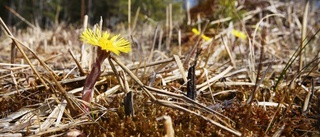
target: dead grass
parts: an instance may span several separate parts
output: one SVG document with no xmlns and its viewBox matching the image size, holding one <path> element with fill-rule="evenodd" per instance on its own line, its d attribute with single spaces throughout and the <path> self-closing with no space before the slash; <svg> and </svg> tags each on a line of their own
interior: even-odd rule
<svg viewBox="0 0 320 137">
<path fill-rule="evenodd" d="M 88 73 L 94 52 L 86 44 L 83 49 L 79 40 L 81 29 L 75 29 L 61 25 L 52 30 L 43 30 L 37 28 L 22 30 L 10 28 L 13 33 L 11 37 L 1 36 L 0 47 L 0 113 L 0 134 L 12 136 L 32 136 L 65 135 L 76 132 L 90 136 L 164 136 L 168 132 L 163 120 L 158 120 L 165 115 L 171 117 L 175 136 L 314 136 L 319 136 L 319 89 L 320 85 L 319 60 L 319 22 L 316 10 L 304 15 L 304 7 L 293 3 L 281 3 L 276 1 L 261 9 L 252 9 L 246 12 L 241 20 L 210 20 L 207 27 L 201 32 L 213 39 L 207 42 L 191 32 L 190 26 L 184 27 L 159 25 L 158 28 L 151 22 L 131 27 L 132 34 L 128 33 L 125 25 L 118 25 L 118 31 L 132 42 L 133 50 L 130 54 L 108 60 L 114 62 L 117 72 L 113 71 L 109 62 L 105 61 L 102 69 L 104 71 L 96 85 L 94 99 L 90 113 L 84 113 L 77 109 L 83 103 L 80 98 L 85 78 L 80 72 L 80 67 Z M 187 70 L 197 60 L 195 68 L 197 97 L 195 101 L 186 97 L 187 87 Z M 128 82 L 128 90 L 133 92 L 133 99 L 134 117 L 126 116 L 123 101 L 127 92 L 122 84 Z M 19 50 L 13 62 L 10 62 L 11 43 L 19 44 L 26 56 Z M 233 29 L 242 31 L 250 38 L 245 40 L 236 37 L 231 33 Z M 197 59 L 190 50 L 194 47 L 203 50 Z M 303 16 L 308 16 L 307 23 L 302 23 Z M 68 49 L 74 53 L 75 61 L 71 56 Z M 205 20 L 199 27 L 204 29 Z M 262 22 L 259 27 L 255 26 L 260 20 Z M 181 30 L 181 40 L 177 33 Z M 302 63 L 299 68 L 299 57 Z M 30 64 L 26 63 L 26 59 L 30 60 Z M 301 31 L 307 31 L 302 36 Z M 80 62 L 78 67 L 76 60 Z M 120 62 L 126 65 L 121 66 Z"/>
</svg>

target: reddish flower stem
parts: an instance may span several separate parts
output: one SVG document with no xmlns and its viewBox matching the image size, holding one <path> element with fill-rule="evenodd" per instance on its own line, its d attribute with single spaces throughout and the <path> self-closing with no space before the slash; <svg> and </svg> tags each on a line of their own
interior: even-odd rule
<svg viewBox="0 0 320 137">
<path fill-rule="evenodd" d="M 93 67 L 91 71 L 87 76 L 85 80 L 84 87 L 82 93 L 82 100 L 86 101 L 86 102 L 90 103 L 92 98 L 92 91 L 94 90 L 94 86 L 96 82 L 100 76 L 101 72 L 101 65 L 105 59 L 109 56 L 110 52 L 107 52 L 103 50 L 102 51 L 100 47 L 98 49 L 98 53 L 96 61 L 93 65 Z M 89 110 L 89 106 L 85 106 L 87 105 L 83 106 L 88 110 Z"/>
</svg>

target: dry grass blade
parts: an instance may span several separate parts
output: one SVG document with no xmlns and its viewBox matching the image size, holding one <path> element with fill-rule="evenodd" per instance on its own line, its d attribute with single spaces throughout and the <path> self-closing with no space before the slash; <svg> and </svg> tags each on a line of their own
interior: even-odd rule
<svg viewBox="0 0 320 137">
<path fill-rule="evenodd" d="M 113 87 L 101 94 L 97 96 L 96 95 L 95 101 L 99 101 L 106 98 L 107 97 L 113 94 L 119 90 L 120 86 L 121 85 L 117 85 Z"/>
<path fill-rule="evenodd" d="M 232 55 L 229 47 L 223 37 L 221 37 L 223 44 L 224 45 L 230 59 L 232 64 L 235 69 L 238 68 L 235 66 L 237 66 L 234 59 Z"/>
<path fill-rule="evenodd" d="M 33 109 L 27 108 L 23 108 L 18 111 L 11 114 L 4 118 L 0 119 L 1 124 L 2 123 L 6 122 L 10 122 L 15 119 L 24 115 L 27 113 L 31 112 Z"/>
<path fill-rule="evenodd" d="M 14 10 L 11 8 L 7 6 L 4 7 L 7 9 L 15 15 L 21 20 L 34 29 L 38 27 L 35 26 L 27 20 Z"/>
<path fill-rule="evenodd" d="M 58 104 L 51 113 L 46 119 L 35 132 L 38 133 L 39 131 L 43 131 L 48 129 L 50 126 L 54 124 L 54 121 L 57 121 L 56 125 L 58 125 L 60 120 L 57 120 L 58 118 L 61 119 L 61 116 L 64 111 L 65 111 L 66 103 L 65 101 L 64 104 Z"/>
<path fill-rule="evenodd" d="M 74 121 L 68 124 L 65 124 L 54 127 L 44 131 L 41 131 L 34 135 L 35 136 L 39 136 L 44 135 L 50 133 L 52 133 L 64 130 L 65 129 L 69 129 L 76 126 L 81 125 L 90 124 L 93 122 L 88 122 L 88 119 L 84 118 L 81 118 L 77 119 Z"/>
<path fill-rule="evenodd" d="M 208 88 L 213 84 L 214 84 L 214 82 L 222 78 L 229 72 L 234 68 L 230 66 L 222 72 L 217 75 L 216 76 L 211 78 L 205 82 L 201 83 L 203 84 L 197 85 L 198 92 L 199 91 L 204 91 Z M 208 84 L 209 82 L 209 86 Z"/>
<path fill-rule="evenodd" d="M 88 58 L 88 53 L 86 52 L 86 48 L 85 43 L 82 43 L 81 48 L 81 55 L 80 59 L 81 59 L 80 61 L 83 69 L 84 68 L 89 66 L 88 63 L 87 56 Z M 83 25 L 83 30 L 86 30 L 88 25 L 88 15 L 86 15 L 84 16 Z"/>
<path fill-rule="evenodd" d="M 279 14 L 269 14 L 271 15 L 267 15 L 260 20 L 257 24 L 253 33 L 253 37 L 251 40 L 249 37 L 249 46 L 250 51 L 249 56 L 250 56 L 249 61 L 249 65 L 248 63 L 250 72 L 249 78 L 250 76 L 251 81 L 256 82 L 256 76 L 257 78 L 255 71 L 256 71 L 255 68 L 255 60 L 254 56 L 255 56 L 254 50 L 254 46 L 256 39 L 257 32 L 259 28 L 263 22 L 263 20 L 264 20 L 270 17 L 275 16 L 284 17 L 283 15 Z"/>
<path fill-rule="evenodd" d="M 27 56 L 26 55 L 25 53 L 20 46 L 21 45 L 17 45 L 20 43 L 17 42 L 12 34 L 6 25 L 3 21 L 1 17 L 0 18 L 0 22 L 3 27 L 7 33 L 7 36 L 8 34 L 10 38 L 11 37 L 13 42 L 14 42 L 16 47 L 17 47 L 19 51 L 23 56 L 24 58 L 27 62 L 33 71 L 35 73 L 42 83 L 46 88 L 48 90 L 49 88 L 44 81 L 37 70 L 34 67 Z"/>
<path fill-rule="evenodd" d="M 311 1 L 307 0 L 306 1 L 303 17 L 303 21 L 301 31 L 302 29 L 301 34 L 301 41 L 300 48 L 303 49 L 303 46 L 306 45 L 305 43 L 307 27 L 308 19 L 308 15 L 310 2 Z M 301 71 L 303 67 L 303 62 L 302 53 L 304 52 L 300 52 L 299 57 L 299 71 Z"/>
<path fill-rule="evenodd" d="M 154 52 L 156 44 L 157 37 L 159 32 L 159 25 L 157 25 L 154 31 L 153 42 L 149 57 L 148 56 L 147 62 L 152 62 L 153 56 L 154 56 Z"/>
<path fill-rule="evenodd" d="M 85 71 L 83 69 L 81 65 L 76 59 L 74 54 L 71 49 L 68 49 L 68 51 L 72 57 L 72 58 L 76 64 L 80 72 L 81 77 L 82 76 L 85 75 Z"/>
<path fill-rule="evenodd" d="M 255 94 L 260 86 L 264 80 L 265 77 L 267 73 L 271 67 L 271 64 L 269 64 L 267 68 L 261 77 L 259 81 L 259 79 L 262 67 L 263 56 L 264 54 L 263 55 L 264 51 L 264 46 L 263 46 L 262 46 L 260 56 L 260 60 L 258 70 L 258 72 L 256 76 L 256 82 L 254 90 L 252 91 L 250 96 L 247 101 L 247 104 L 251 105 L 251 104 L 254 99 Z M 262 41 L 263 41 L 267 40 L 265 39 L 266 33 L 264 28 L 263 31 L 264 29 L 263 33 L 263 37 L 264 36 Z M 261 45 L 265 45 L 263 44 L 266 42 L 261 42 L 264 43 Z"/>
<path fill-rule="evenodd" d="M 311 78 L 311 91 L 308 91 L 307 89 L 307 94 L 305 98 L 304 103 L 302 110 L 303 113 L 307 113 L 307 111 L 311 101 L 311 97 L 313 96 L 314 92 L 315 88 L 314 90 L 315 84 L 314 78 Z"/>
<path fill-rule="evenodd" d="M 23 134 L 21 133 L 5 133 L 1 135 L 4 137 L 23 137 Z"/>
<path fill-rule="evenodd" d="M 185 70 L 181 61 L 181 60 L 177 55 L 173 55 L 174 58 L 176 62 L 180 72 L 185 83 L 188 81 L 185 73 Z"/>
</svg>

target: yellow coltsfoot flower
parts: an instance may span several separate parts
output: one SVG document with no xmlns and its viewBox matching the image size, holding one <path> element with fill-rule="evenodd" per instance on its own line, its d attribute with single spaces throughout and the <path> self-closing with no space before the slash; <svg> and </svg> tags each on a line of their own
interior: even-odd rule
<svg viewBox="0 0 320 137">
<path fill-rule="evenodd" d="M 202 34 L 201 37 L 206 41 L 212 40 L 210 39 L 212 38 L 205 36 L 207 35 Z M 200 35 L 200 33 L 196 28 L 192 28 L 192 32 L 197 35 Z"/>
<path fill-rule="evenodd" d="M 90 29 L 86 29 L 81 35 L 80 37 L 82 41 L 91 45 L 101 47 L 102 50 L 110 51 L 118 55 L 121 53 L 119 52 L 127 53 L 131 51 L 131 49 L 130 42 L 127 40 L 119 36 L 121 35 L 119 33 L 118 35 L 111 37 L 110 34 L 111 33 L 105 32 L 102 34 L 99 29 L 96 29 L 95 32 Z"/>
<path fill-rule="evenodd" d="M 235 36 L 244 40 L 247 38 L 246 34 L 238 30 L 234 30 L 234 28 L 231 33 Z"/>
</svg>

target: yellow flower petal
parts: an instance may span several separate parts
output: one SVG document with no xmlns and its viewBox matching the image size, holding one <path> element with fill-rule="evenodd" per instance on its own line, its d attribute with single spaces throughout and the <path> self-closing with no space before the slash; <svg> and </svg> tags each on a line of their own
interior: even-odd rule
<svg viewBox="0 0 320 137">
<path fill-rule="evenodd" d="M 98 42 L 99 38 L 98 37 L 92 30 L 88 29 L 84 31 L 80 37 L 82 41 L 95 46 L 98 46 Z"/>
<path fill-rule="evenodd" d="M 200 33 L 196 28 L 192 28 L 192 32 L 197 35 L 200 35 Z"/>
<path fill-rule="evenodd" d="M 246 34 L 240 31 L 236 30 L 232 30 L 232 34 L 237 37 L 242 39 L 246 39 L 247 38 Z"/>
<path fill-rule="evenodd" d="M 106 32 L 104 32 L 101 36 L 101 33 L 99 29 L 95 29 L 97 30 L 94 32 L 92 30 L 88 29 L 84 31 L 80 37 L 83 42 L 87 43 L 92 45 L 101 47 L 102 50 L 104 50 L 112 52 L 119 56 L 120 52 L 127 53 L 131 51 L 131 49 L 130 42 L 120 36 L 120 34 L 116 35 L 117 36 L 110 37 L 110 33 Z"/>
<path fill-rule="evenodd" d="M 212 38 L 205 36 L 207 35 L 202 34 L 201 37 L 206 41 L 208 41 Z M 195 28 L 193 28 L 192 31 L 194 34 L 199 35 L 200 35 L 200 32 Z"/>
</svg>

